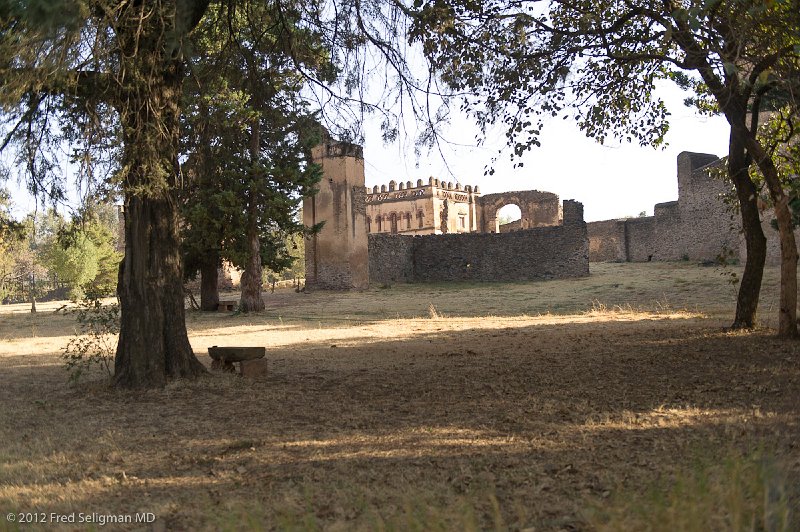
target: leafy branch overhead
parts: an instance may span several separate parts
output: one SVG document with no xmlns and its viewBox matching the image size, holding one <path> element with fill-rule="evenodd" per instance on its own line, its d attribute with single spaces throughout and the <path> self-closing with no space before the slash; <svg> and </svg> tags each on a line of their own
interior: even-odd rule
<svg viewBox="0 0 800 532">
<path fill-rule="evenodd" d="M 573 119 L 588 136 L 603 142 L 612 137 L 647 145 L 661 145 L 668 128 L 668 112 L 654 90 L 658 82 L 668 79 L 697 94 L 688 100 L 705 111 L 719 111 L 718 101 L 729 101 L 736 92 L 755 94 L 786 87 L 792 78 L 775 74 L 786 65 L 796 65 L 799 52 L 796 33 L 779 29 L 797 27 L 797 1 L 793 0 L 772 3 L 718 0 L 684 3 L 631 0 L 616 2 L 592 0 L 518 3 L 498 0 L 478 3 L 457 0 L 415 2 L 417 17 L 410 36 L 422 45 L 428 57 L 452 89 L 475 94 L 465 100 L 464 109 L 474 115 L 486 132 L 487 126 L 502 125 L 517 157 L 539 143 L 546 117 Z"/>
</svg>

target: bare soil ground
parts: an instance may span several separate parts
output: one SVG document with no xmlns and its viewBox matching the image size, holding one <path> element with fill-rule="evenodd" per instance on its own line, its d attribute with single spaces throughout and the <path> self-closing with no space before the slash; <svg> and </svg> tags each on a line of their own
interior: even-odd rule
<svg viewBox="0 0 800 532">
<path fill-rule="evenodd" d="M 624 513 L 646 493 L 667 491 L 694 471 L 746 456 L 770 461 L 770 476 L 757 480 L 786 494 L 789 527 L 796 525 L 800 471 L 800 342 L 774 339 L 777 270 L 768 271 L 761 306 L 766 327 L 747 333 L 725 331 L 736 298 L 729 271 L 681 264 L 593 264 L 590 278 L 536 283 L 395 286 L 358 293 L 298 293 L 288 290 L 267 295 L 267 311 L 253 315 L 188 313 L 190 340 L 201 361 L 211 365 L 205 349 L 213 345 L 266 345 L 270 376 L 260 383 L 217 373 L 195 382 L 176 382 L 161 390 L 136 393 L 110 390 L 99 372 L 70 388 L 59 354 L 75 330 L 74 318 L 52 313 L 51 303 L 32 316 L 25 306 L 0 306 L 0 530 L 16 529 L 6 512 L 127 514 L 153 511 L 156 524 L 102 527 L 166 530 L 231 529 L 417 530 L 440 529 L 584 530 L 607 527 L 641 529 L 641 522 L 612 519 L 615 507 Z M 729 510 L 722 509 L 713 529 L 735 529 Z M 21 525 L 19 531 L 51 527 Z"/>
</svg>

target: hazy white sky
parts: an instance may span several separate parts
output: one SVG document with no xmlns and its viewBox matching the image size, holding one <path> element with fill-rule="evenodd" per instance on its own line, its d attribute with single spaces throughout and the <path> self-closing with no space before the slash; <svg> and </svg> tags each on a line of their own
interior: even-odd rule
<svg viewBox="0 0 800 532">
<path fill-rule="evenodd" d="M 413 181 L 430 176 L 479 186 L 483 194 L 516 190 L 536 190 L 552 192 L 564 199 L 574 199 L 583 203 L 586 222 L 637 215 L 643 210 L 652 215 L 654 204 L 677 199 L 676 158 L 681 151 L 703 152 L 723 156 L 727 154 L 728 126 L 722 117 L 702 117 L 683 105 L 684 93 L 669 84 L 658 88 L 671 114 L 666 148 L 642 148 L 634 144 L 621 144 L 615 141 L 602 146 L 584 136 L 572 121 L 556 118 L 546 124 L 541 137 L 542 145 L 526 155 L 523 168 L 513 169 L 508 155 L 498 159 L 494 176 L 484 176 L 484 169 L 505 139 L 501 134 L 484 148 L 474 147 L 475 128 L 465 119 L 457 119 L 446 135 L 451 141 L 474 145 L 445 147 L 446 165 L 437 154 L 420 159 L 418 168 L 410 141 L 387 146 L 382 144 L 377 126 L 369 129 L 364 149 L 367 186 L 386 184 L 392 179 L 399 181 Z"/>
<path fill-rule="evenodd" d="M 413 139 L 407 138 L 391 145 L 383 146 L 377 121 L 368 127 L 364 153 L 367 186 L 386 184 L 390 181 L 426 180 L 430 176 L 480 187 L 482 194 L 516 190 L 538 190 L 552 192 L 564 199 L 574 199 L 583 203 L 586 222 L 637 215 L 643 211 L 652 214 L 654 204 L 677 199 L 676 158 L 681 151 L 703 152 L 723 156 L 727 153 L 728 125 L 722 117 L 704 118 L 682 104 L 684 94 L 672 85 L 666 85 L 658 88 L 671 113 L 667 147 L 655 149 L 612 141 L 603 147 L 584 136 L 572 121 L 556 118 L 546 123 L 541 136 L 542 145 L 525 155 L 523 168 L 513 169 L 507 153 L 497 161 L 493 176 L 484 176 L 484 169 L 505 141 L 501 131 L 482 148 L 475 147 L 476 128 L 465 117 L 456 117 L 445 136 L 456 145 L 443 145 L 444 159 L 437 154 L 424 156 L 418 162 L 414 154 Z M 33 199 L 13 179 L 5 185 L 11 190 L 15 204 L 14 215 L 20 217 L 34 209 Z"/>
</svg>

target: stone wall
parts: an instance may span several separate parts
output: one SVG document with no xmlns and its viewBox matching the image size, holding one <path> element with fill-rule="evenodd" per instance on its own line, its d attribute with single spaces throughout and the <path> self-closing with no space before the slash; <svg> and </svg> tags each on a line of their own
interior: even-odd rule
<svg viewBox="0 0 800 532">
<path fill-rule="evenodd" d="M 740 249 L 739 225 L 720 197 L 728 191 L 728 186 L 723 180 L 710 176 L 708 169 L 720 161 L 714 155 L 683 152 L 677 158 L 679 200 L 654 205 L 654 216 L 648 217 L 592 222 L 587 225 L 590 243 L 590 261 L 636 261 L 714 260 L 726 250 L 730 250 L 738 257 Z"/>
<path fill-rule="evenodd" d="M 580 202 L 564 201 L 564 220 L 562 225 L 521 230 L 502 234 L 480 233 L 408 236 L 369 234 L 370 283 L 454 281 L 513 281 L 564 278 L 585 276 L 589 274 L 589 251 L 586 225 L 583 221 L 583 211 Z"/>
<path fill-rule="evenodd" d="M 521 225 L 522 220 L 516 220 L 504 224 L 500 224 L 498 232 L 501 233 L 506 233 L 522 229 L 522 223 Z"/>
<path fill-rule="evenodd" d="M 638 262 L 645 262 L 653 259 L 656 230 L 656 225 L 654 217 L 642 217 L 625 220 L 625 227 L 627 256 L 629 261 Z"/>
<path fill-rule="evenodd" d="M 605 221 L 593 222 L 587 223 L 587 230 L 589 237 L 589 246 L 590 260 L 594 262 L 619 262 L 628 260 L 626 248 L 626 233 L 625 220 L 607 220 Z"/>
<path fill-rule="evenodd" d="M 418 239 L 429 235 L 404 235 L 375 233 L 368 235 L 370 284 L 386 284 L 400 282 L 405 283 L 414 282 L 414 245 Z"/>
</svg>

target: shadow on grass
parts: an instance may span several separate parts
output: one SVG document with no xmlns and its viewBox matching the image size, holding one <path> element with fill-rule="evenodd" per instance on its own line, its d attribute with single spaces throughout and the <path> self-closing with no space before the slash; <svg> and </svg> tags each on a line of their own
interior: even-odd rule
<svg viewBox="0 0 800 532">
<path fill-rule="evenodd" d="M 399 530 L 432 508 L 440 511 L 429 518 L 447 528 L 462 525 L 463 503 L 472 509 L 475 528 L 510 527 L 585 528 L 585 508 L 624 493 L 636 493 L 660 477 L 668 483 L 697 453 L 748 452 L 765 442 L 780 460 L 796 458 L 800 411 L 800 348 L 797 343 L 773 339 L 765 333 L 730 334 L 692 322 L 662 321 L 547 324 L 491 329 L 421 332 L 403 340 L 351 339 L 352 345 L 326 346 L 324 342 L 269 350 L 270 376 L 255 384 L 220 374 L 139 394 L 92 387 L 67 390 L 60 368 L 36 364 L 4 366 L 0 378 L 3 428 L 0 465 L 6 486 L 0 490 L 0 506 L 18 508 L 33 496 L 47 512 L 78 508 L 110 512 L 135 507 L 157 512 L 170 528 L 213 528 L 248 515 L 264 526 L 293 525 L 377 527 L 394 523 Z M 792 482 L 797 480 L 797 463 L 786 468 Z"/>
</svg>

